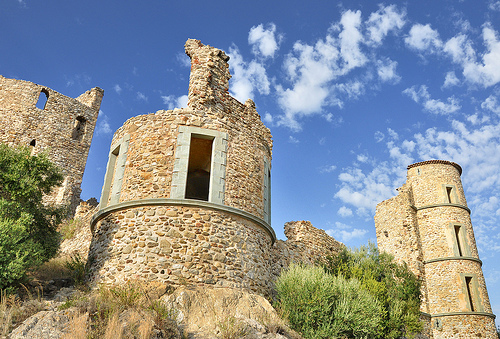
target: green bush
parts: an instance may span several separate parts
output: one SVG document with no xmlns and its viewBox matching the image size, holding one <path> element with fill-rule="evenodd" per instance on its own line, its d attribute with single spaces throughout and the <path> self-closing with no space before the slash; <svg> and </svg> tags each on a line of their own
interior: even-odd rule
<svg viewBox="0 0 500 339">
<path fill-rule="evenodd" d="M 380 253 L 373 243 L 359 249 L 351 250 L 345 249 L 335 257 L 329 258 L 328 263 L 324 267 L 330 274 L 342 276 L 348 279 L 356 279 L 360 281 L 362 287 L 368 291 L 383 305 L 383 316 L 380 325 L 380 332 L 373 338 L 399 338 L 403 336 L 407 337 L 422 331 L 423 326 L 420 320 L 420 291 L 421 283 L 405 264 L 401 265 L 396 263 L 388 253 Z"/>
<path fill-rule="evenodd" d="M 64 214 L 63 209 L 43 205 L 43 196 L 49 194 L 54 187 L 62 183 L 62 175 L 55 165 L 51 163 L 45 155 L 31 156 L 28 148 L 11 148 L 2 144 L 0 148 L 0 289 L 12 288 L 15 283 L 19 282 L 25 278 L 27 272 L 55 256 L 59 245 L 59 235 L 56 229 Z"/>
<path fill-rule="evenodd" d="M 359 281 L 352 279 L 347 280 L 340 276 L 334 276 L 327 273 L 320 267 L 291 265 L 289 269 L 283 272 L 276 283 L 278 298 L 277 306 L 287 319 L 292 328 L 302 333 L 305 338 L 372 338 L 377 336 L 383 312 L 381 304 L 362 287 Z"/>
</svg>

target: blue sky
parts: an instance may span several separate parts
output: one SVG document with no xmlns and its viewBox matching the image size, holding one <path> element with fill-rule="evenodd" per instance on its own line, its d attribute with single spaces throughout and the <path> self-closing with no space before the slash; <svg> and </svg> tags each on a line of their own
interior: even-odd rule
<svg viewBox="0 0 500 339">
<path fill-rule="evenodd" d="M 500 229 L 500 0 L 489 0 L 386 2 L 362 1 L 334 2 L 321 0 L 303 1 L 130 1 L 51 1 L 1 0 L 0 5 L 0 74 L 45 85 L 63 94 L 74 97 L 95 86 L 103 88 L 105 93 L 84 177 L 82 198 L 99 197 L 112 135 L 129 117 L 185 105 L 189 78 L 189 60 L 182 49 L 186 40 L 193 37 L 225 51 L 230 55 L 230 92 L 241 101 L 251 97 L 274 138 L 272 181 L 272 225 L 279 237 L 283 238 L 283 223 L 292 220 L 308 220 L 351 247 L 376 240 L 373 218 L 376 203 L 396 195 L 395 189 L 404 183 L 407 165 L 423 160 L 440 159 L 455 161 L 463 167 L 463 180 L 494 313 L 500 314 Z"/>
</svg>

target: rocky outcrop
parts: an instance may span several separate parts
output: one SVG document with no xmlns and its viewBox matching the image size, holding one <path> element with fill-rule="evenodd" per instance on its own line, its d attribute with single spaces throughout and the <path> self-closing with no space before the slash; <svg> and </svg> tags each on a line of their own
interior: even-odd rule
<svg viewBox="0 0 500 339">
<path fill-rule="evenodd" d="M 288 328 L 280 318 L 276 311 L 266 299 L 243 289 L 231 288 L 203 287 L 192 286 L 178 288 L 173 294 L 163 297 L 162 301 L 175 313 L 176 319 L 184 334 L 193 339 L 202 338 L 234 337 L 247 338 L 301 338 L 298 334 Z"/>
</svg>

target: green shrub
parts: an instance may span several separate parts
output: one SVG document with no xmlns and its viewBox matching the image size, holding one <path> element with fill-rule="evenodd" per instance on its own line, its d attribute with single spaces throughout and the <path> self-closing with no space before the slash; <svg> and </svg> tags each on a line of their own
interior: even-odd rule
<svg viewBox="0 0 500 339">
<path fill-rule="evenodd" d="M 10 288 L 25 278 L 27 272 L 55 256 L 59 245 L 59 235 L 56 229 L 64 214 L 62 209 L 44 205 L 42 200 L 44 195 L 50 194 L 53 188 L 61 184 L 63 178 L 59 170 L 48 159 L 44 154 L 32 156 L 27 148 L 11 148 L 2 144 L 0 148 L 0 289 Z"/>
<path fill-rule="evenodd" d="M 80 255 L 81 254 L 77 253 L 72 256 L 71 256 L 70 260 L 66 262 L 64 266 L 71 272 L 71 275 L 74 280 L 75 284 L 78 286 L 82 285 L 85 283 L 86 273 L 87 273 L 86 262 L 82 260 Z"/>
<path fill-rule="evenodd" d="M 396 263 L 388 253 L 380 253 L 373 243 L 358 249 L 351 250 L 345 249 L 335 257 L 329 258 L 328 263 L 324 267 L 330 274 L 342 276 L 348 279 L 356 279 L 360 281 L 363 288 L 370 292 L 381 304 L 384 312 L 380 326 L 380 331 L 375 338 L 399 338 L 403 336 L 407 337 L 422 331 L 423 325 L 420 319 L 420 291 L 421 283 L 405 264 L 401 265 Z"/>
<path fill-rule="evenodd" d="M 372 338 L 377 336 L 382 315 L 382 308 L 379 302 L 366 291 L 356 279 L 347 280 L 340 276 L 334 276 L 327 273 L 320 267 L 292 265 L 289 269 L 284 271 L 279 278 L 276 284 L 278 295 L 278 301 L 277 305 L 287 319 L 292 328 L 302 333 L 307 338 Z"/>
</svg>

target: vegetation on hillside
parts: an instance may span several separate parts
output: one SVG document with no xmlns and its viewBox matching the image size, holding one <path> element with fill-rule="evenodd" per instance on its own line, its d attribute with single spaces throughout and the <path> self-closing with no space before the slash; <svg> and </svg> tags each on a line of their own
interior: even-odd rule
<svg viewBox="0 0 500 339">
<path fill-rule="evenodd" d="M 43 196 L 51 193 L 52 189 L 62 183 L 63 176 L 58 168 L 43 154 L 31 156 L 29 148 L 11 148 L 2 144 L 0 148 L 0 289 L 10 288 L 25 278 L 28 271 L 40 265 L 56 255 L 59 244 L 59 236 L 57 228 L 64 215 L 63 208 L 43 205 Z"/>
<path fill-rule="evenodd" d="M 329 258 L 328 263 L 318 267 L 293 265 L 280 276 L 276 285 L 278 296 L 277 306 L 288 320 L 292 328 L 300 332 L 307 338 L 393 338 L 408 337 L 422 331 L 422 324 L 419 319 L 420 313 L 420 282 L 405 265 L 400 265 L 393 261 L 392 257 L 384 253 L 380 254 L 374 245 L 354 250 L 345 249 L 336 257 Z"/>
</svg>

